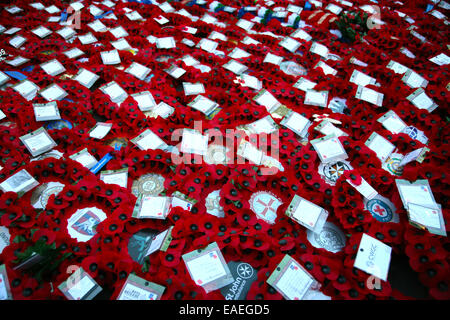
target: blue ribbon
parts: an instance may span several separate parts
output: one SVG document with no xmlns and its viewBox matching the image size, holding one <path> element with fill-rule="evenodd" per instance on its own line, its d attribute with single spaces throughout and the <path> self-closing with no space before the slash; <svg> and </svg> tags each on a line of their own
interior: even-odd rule
<svg viewBox="0 0 450 320">
<path fill-rule="evenodd" d="M 100 19 L 114 12 L 111 10 L 109 11 L 108 11 L 98 16 L 94 16 L 94 19 Z"/>
<path fill-rule="evenodd" d="M 311 2 L 310 4 L 307 0 L 304 7 L 305 10 L 311 10 L 312 8 Z"/>
<path fill-rule="evenodd" d="M 239 9 L 237 16 L 238 19 L 240 19 L 246 12 L 245 8 L 240 8 L 242 9 Z"/>
<path fill-rule="evenodd" d="M 95 166 L 90 169 L 91 172 L 95 174 L 97 174 L 101 169 L 103 167 L 112 159 L 113 159 L 113 156 L 109 153 L 107 153 Z"/>
<path fill-rule="evenodd" d="M 266 17 L 265 20 L 265 25 L 269 22 L 274 18 L 272 12 L 269 12 Z"/>
<path fill-rule="evenodd" d="M 21 70 L 21 71 L 30 72 L 34 69 L 34 66 L 32 65 L 25 67 L 22 69 Z"/>
<path fill-rule="evenodd" d="M 219 6 L 213 10 L 215 11 L 213 12 L 219 12 L 224 11 L 225 6 Z"/>
<path fill-rule="evenodd" d="M 11 77 L 20 81 L 27 79 L 27 76 L 19 72 L 15 71 L 4 71 L 4 73 Z"/>
<path fill-rule="evenodd" d="M 65 10 L 61 12 L 61 16 L 60 21 L 63 22 L 67 20 L 68 15 L 66 9 L 63 9 Z"/>
</svg>

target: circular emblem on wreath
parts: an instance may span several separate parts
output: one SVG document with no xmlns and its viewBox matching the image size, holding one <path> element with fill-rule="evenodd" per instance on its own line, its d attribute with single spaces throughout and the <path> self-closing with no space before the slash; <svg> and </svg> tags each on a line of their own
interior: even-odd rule
<svg viewBox="0 0 450 320">
<path fill-rule="evenodd" d="M 341 251 L 344 246 L 345 246 L 346 240 L 345 234 L 336 226 L 330 222 L 326 222 L 322 229 L 319 233 L 315 233 L 310 230 L 307 230 L 307 237 L 310 243 L 315 247 L 324 249 L 330 252 L 335 253 Z"/>
<path fill-rule="evenodd" d="M 403 172 L 403 167 L 399 166 L 400 163 L 402 159 L 395 157 L 391 157 L 393 158 L 389 158 L 386 162 L 386 167 L 390 173 L 394 174 L 395 175 L 401 176 Z"/>
<path fill-rule="evenodd" d="M 278 207 L 282 204 L 281 200 L 276 197 L 273 193 L 266 191 L 259 191 L 261 192 L 254 193 L 249 200 L 250 208 L 257 216 L 259 218 L 265 221 L 270 224 L 274 223 L 277 216 L 276 212 L 277 212 Z"/>
<path fill-rule="evenodd" d="M 280 69 L 284 72 L 289 75 L 297 76 L 301 76 L 306 74 L 306 72 L 305 68 L 298 64 L 292 61 L 285 61 L 280 64 Z"/>
<path fill-rule="evenodd" d="M 106 214 L 102 210 L 95 207 L 89 207 L 91 208 L 78 209 L 68 220 L 67 228 L 69 234 L 72 238 L 76 239 L 80 242 L 84 242 L 89 240 L 97 233 L 96 230 L 97 225 L 107 218 Z"/>
<path fill-rule="evenodd" d="M 206 197 L 205 204 L 206 209 L 207 213 L 218 217 L 224 217 L 225 215 L 223 207 L 220 204 L 220 198 L 221 200 L 220 193 L 220 189 L 212 192 Z"/>
<path fill-rule="evenodd" d="M 55 129 L 58 130 L 65 128 L 72 129 L 73 127 L 72 123 L 67 120 L 63 119 L 59 120 L 55 120 L 48 122 L 47 126 L 45 127 L 49 130 Z"/>
<path fill-rule="evenodd" d="M 105 141 L 105 145 L 109 145 L 110 146 L 116 150 L 120 150 L 123 146 L 123 148 L 127 146 L 128 144 L 128 139 L 123 137 L 116 137 L 118 138 L 109 139 Z"/>
<path fill-rule="evenodd" d="M 41 160 L 49 158 L 61 159 L 62 158 L 62 154 L 57 151 L 52 150 L 37 157 L 36 160 Z"/>
<path fill-rule="evenodd" d="M 319 174 L 324 178 L 326 182 L 332 185 L 334 185 L 341 175 L 347 170 L 352 170 L 351 166 L 348 162 L 344 161 L 338 161 L 334 163 L 324 164 L 326 163 L 321 163 L 319 167 Z"/>
<path fill-rule="evenodd" d="M 31 197 L 31 202 L 34 207 L 45 209 L 48 201 L 51 195 L 56 195 L 64 189 L 64 185 L 58 182 L 52 182 L 48 183 L 45 183 L 40 186 L 36 188 Z"/>
<path fill-rule="evenodd" d="M 248 279 L 251 278 L 254 272 L 253 268 L 247 263 L 240 263 L 237 267 L 237 272 L 238 276 L 244 279 Z"/>
<path fill-rule="evenodd" d="M 418 134 L 418 129 L 412 126 L 409 126 L 404 129 L 404 133 L 408 134 L 412 139 L 416 139 Z"/>
<path fill-rule="evenodd" d="M 366 204 L 366 208 L 372 215 L 375 219 L 381 222 L 387 222 L 391 221 L 393 217 L 393 213 L 391 209 L 388 204 L 379 199 L 370 199 Z"/>
<path fill-rule="evenodd" d="M 158 174 L 152 174 L 147 174 L 143 175 L 133 182 L 132 189 L 132 193 L 137 197 L 141 194 L 145 196 L 157 196 L 164 191 L 164 181 L 165 181 L 164 177 Z"/>
</svg>

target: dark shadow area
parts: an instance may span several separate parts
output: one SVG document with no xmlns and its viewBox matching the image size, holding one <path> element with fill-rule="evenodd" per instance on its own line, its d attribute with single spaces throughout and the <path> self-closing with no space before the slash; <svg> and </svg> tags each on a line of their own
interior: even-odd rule
<svg viewBox="0 0 450 320">
<path fill-rule="evenodd" d="M 429 299 L 428 290 L 420 281 L 417 273 L 412 270 L 409 264 L 408 257 L 405 255 L 398 255 L 393 253 L 391 257 L 391 262 L 388 276 L 388 280 L 392 287 L 398 290 L 405 295 L 418 299 Z"/>
</svg>

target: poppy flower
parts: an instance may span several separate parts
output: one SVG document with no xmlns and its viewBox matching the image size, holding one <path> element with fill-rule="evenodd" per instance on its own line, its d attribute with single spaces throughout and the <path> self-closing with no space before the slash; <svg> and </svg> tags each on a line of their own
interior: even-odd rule
<svg viewBox="0 0 450 320">
<path fill-rule="evenodd" d="M 15 221 L 22 217 L 21 211 L 21 208 L 17 206 L 13 205 L 11 205 L 12 206 L 9 206 L 7 212 L 2 215 L 0 219 L 1 225 L 8 226 L 10 225 Z"/>
<path fill-rule="evenodd" d="M 191 300 L 195 298 L 200 299 L 206 296 L 204 289 L 198 286 L 194 285 L 191 279 L 190 282 L 182 283 L 180 282 L 178 276 L 176 281 L 174 281 L 167 285 L 167 289 L 161 298 L 161 300 Z"/>
<path fill-rule="evenodd" d="M 440 279 L 445 279 L 448 273 L 448 263 L 444 260 L 439 260 L 434 263 L 430 264 L 427 269 L 422 272 L 419 273 L 419 278 L 422 283 L 426 286 L 430 288 L 433 287 L 437 287 L 439 282 L 442 280 Z"/>
<path fill-rule="evenodd" d="M 267 287 L 265 286 L 266 282 L 271 273 L 271 270 L 268 268 L 263 268 L 258 271 L 257 276 L 257 280 L 253 282 L 247 295 L 247 299 L 250 300 L 265 300 L 265 294 L 267 291 Z M 281 300 L 282 296 L 280 299 Z"/>
<path fill-rule="evenodd" d="M 259 221 L 260 222 L 257 218 L 254 213 L 247 209 L 248 210 L 239 210 L 237 213 L 236 218 L 240 227 L 249 226 L 251 226 L 255 224 Z"/>
<path fill-rule="evenodd" d="M 233 200 L 231 201 L 236 201 L 241 199 L 240 193 L 238 188 L 231 183 L 226 183 L 222 188 L 220 192 L 220 196 L 226 199 Z"/>
<path fill-rule="evenodd" d="M 267 237 L 255 236 L 251 236 L 253 237 L 248 237 L 247 241 L 243 242 L 241 242 L 241 248 L 244 249 L 252 249 L 260 251 L 264 251 L 268 249 L 271 245 L 271 241 Z"/>
<path fill-rule="evenodd" d="M 449 285 L 450 283 L 448 279 L 448 275 L 447 273 L 447 277 L 442 279 L 441 280 L 437 285 L 438 286 L 430 288 L 430 295 L 434 298 L 440 300 L 447 300 L 450 298 Z"/>
<path fill-rule="evenodd" d="M 361 300 L 365 299 L 365 295 L 361 294 L 356 287 L 357 286 L 355 282 L 353 282 L 352 288 L 348 289 L 350 290 L 340 292 L 340 296 L 341 295 L 343 299 L 348 300 Z"/>
<path fill-rule="evenodd" d="M 15 288 L 11 283 L 11 290 L 13 297 L 14 300 L 30 300 L 37 299 L 37 297 L 35 297 L 35 290 L 37 289 L 38 285 L 38 281 L 35 279 L 31 277 L 25 276 L 24 275 L 19 286 Z"/>
<path fill-rule="evenodd" d="M 321 262 L 320 260 L 321 267 L 321 271 L 326 279 L 333 281 L 337 279 L 341 270 L 343 267 L 342 261 L 338 259 L 333 259 L 333 257 L 331 257 L 321 256 Z"/>
<path fill-rule="evenodd" d="M 223 179 L 229 173 L 227 167 L 223 165 L 216 165 L 214 170 L 211 171 L 211 177 L 217 181 L 219 181 Z"/>
<path fill-rule="evenodd" d="M 98 224 L 96 231 L 106 237 L 107 236 L 113 237 L 121 233 L 124 227 L 124 223 L 119 219 L 107 219 Z"/>
<path fill-rule="evenodd" d="M 54 243 L 54 241 L 56 237 L 55 233 L 48 230 L 40 229 L 33 233 L 32 241 L 37 242 L 35 241 L 41 240 L 46 241 L 44 242 L 48 245 L 52 243 Z"/>
</svg>

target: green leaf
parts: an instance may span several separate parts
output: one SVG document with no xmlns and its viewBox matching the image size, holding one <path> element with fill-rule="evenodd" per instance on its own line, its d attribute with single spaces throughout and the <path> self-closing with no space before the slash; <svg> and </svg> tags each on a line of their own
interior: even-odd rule
<svg viewBox="0 0 450 320">
<path fill-rule="evenodd" d="M 149 271 L 150 263 L 149 258 L 148 256 L 144 258 L 144 260 L 143 265 L 141 270 L 145 273 Z"/>
<path fill-rule="evenodd" d="M 34 234 L 38 229 L 32 229 L 30 230 L 31 234 L 31 238 L 32 238 Z"/>
<path fill-rule="evenodd" d="M 26 237 L 22 235 L 19 235 L 15 237 L 13 241 L 13 243 L 18 243 L 27 241 Z"/>
</svg>

